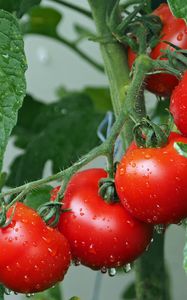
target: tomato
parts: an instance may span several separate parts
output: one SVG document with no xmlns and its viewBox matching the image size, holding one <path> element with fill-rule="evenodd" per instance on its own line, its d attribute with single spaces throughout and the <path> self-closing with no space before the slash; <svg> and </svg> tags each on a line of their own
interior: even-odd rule
<svg viewBox="0 0 187 300">
<path fill-rule="evenodd" d="M 42 291 L 52 286 L 57 282 L 62 280 L 70 264 L 70 250 L 69 245 L 65 237 L 56 230 L 46 226 L 46 225 L 39 215 L 32 209 L 21 203 L 17 203 L 14 216 L 10 224 L 4 228 L 0 228 L 0 282 L 4 284 L 7 287 L 19 293 L 30 293 Z M 8 212 L 8 217 L 10 217 L 12 211 L 12 207 Z"/>
<path fill-rule="evenodd" d="M 109 268 L 121 266 L 136 259 L 146 248 L 150 242 L 152 235 L 152 227 L 133 218 L 123 207 L 120 203 L 107 203 L 98 195 L 98 183 L 101 178 L 107 177 L 107 173 L 102 169 L 90 169 L 78 173 L 73 176 L 69 183 L 63 199 L 63 208 L 72 210 L 62 214 L 60 220 L 59 229 L 65 236 L 68 240 L 70 244 L 73 259 L 77 262 L 81 263 L 93 269 L 101 269 L 104 267 Z"/>
<path fill-rule="evenodd" d="M 162 41 L 167 41 L 183 49 L 187 49 L 187 26 L 184 20 L 174 17 L 171 12 L 167 4 L 163 3 L 152 13 L 155 15 L 160 17 L 163 24 L 163 27 L 161 33 L 161 37 L 160 41 L 155 48 L 151 50 L 150 57 L 153 59 L 158 59 L 160 55 L 162 55 L 161 49 L 167 49 L 169 46 Z M 170 95 L 174 88 L 178 83 L 178 79 L 174 75 L 162 73 L 160 74 L 155 74 L 151 75 L 146 78 L 146 88 L 153 93 L 162 96 L 170 96 Z M 136 57 L 136 55 L 129 47 L 128 52 L 128 59 L 129 67 L 131 68 L 134 61 Z M 172 47 L 169 48 L 173 49 Z"/>
<path fill-rule="evenodd" d="M 173 115 L 175 124 L 176 124 L 178 128 L 181 132 L 183 135 L 187 136 L 187 72 L 185 72 L 182 79 L 179 83 L 175 88 L 171 96 L 170 106 L 170 110 Z"/>
<path fill-rule="evenodd" d="M 154 224 L 162 224 L 177 223 L 183 218 L 187 217 L 187 186 L 186 182 L 187 174 L 187 159 L 179 154 L 174 147 L 174 142 L 182 142 L 187 143 L 187 139 L 179 134 L 171 132 L 167 145 L 162 148 L 139 148 L 133 143 L 122 159 L 117 169 L 115 179 L 115 183 L 118 195 L 125 208 L 135 217 L 142 221 Z"/>
</svg>

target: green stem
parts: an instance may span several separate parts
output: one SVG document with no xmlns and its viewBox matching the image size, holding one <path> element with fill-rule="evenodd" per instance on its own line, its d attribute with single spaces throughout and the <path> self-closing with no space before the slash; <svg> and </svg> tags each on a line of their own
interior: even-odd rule
<svg viewBox="0 0 187 300">
<path fill-rule="evenodd" d="M 160 234 L 154 233 L 154 241 L 151 245 L 148 251 L 143 254 L 140 259 L 138 259 L 135 265 L 136 275 L 136 300 L 170 300 L 168 282 L 168 277 L 166 271 L 164 259 L 164 234 Z"/>
<path fill-rule="evenodd" d="M 8 195 L 20 193 L 11 203 L 10 205 L 12 205 L 23 197 L 27 193 L 31 190 L 36 188 L 49 182 L 59 179 L 66 178 L 70 179 L 72 175 L 76 172 L 82 167 L 97 157 L 103 155 L 107 157 L 112 153 L 115 141 L 122 130 L 126 121 L 128 117 L 129 112 L 125 110 L 126 103 L 131 103 L 132 99 L 136 99 L 136 95 L 135 90 L 138 87 L 142 85 L 142 81 L 145 75 L 145 73 L 143 77 L 143 71 L 139 73 L 136 71 L 131 83 L 127 92 L 126 98 L 126 102 L 123 103 L 119 115 L 114 124 L 111 130 L 110 136 L 106 140 L 103 144 L 93 149 L 79 160 L 75 164 L 68 168 L 56 174 L 50 176 L 46 178 L 31 182 L 15 188 L 11 189 L 10 190 L 0 194 L 0 199 Z M 137 58 L 135 66 L 135 70 L 141 64 L 145 64 L 145 66 L 141 66 L 144 72 L 152 67 L 152 60 L 148 56 L 142 55 Z M 63 193 L 69 180 L 65 180 L 66 183 L 61 191 Z M 136 113 L 132 109 L 132 113 Z M 111 164 L 111 160 L 109 163 Z"/>
<path fill-rule="evenodd" d="M 82 14 L 87 17 L 92 19 L 92 15 L 91 12 L 81 7 L 71 3 L 65 2 L 67 1 L 59 0 L 52 0 L 52 1 L 65 6 Z"/>
<path fill-rule="evenodd" d="M 0 285 L 0 300 L 4 300 L 4 289 L 3 285 Z"/>
<path fill-rule="evenodd" d="M 103 37 L 108 37 L 108 43 L 101 43 L 100 45 L 101 51 L 103 58 L 106 72 L 108 76 L 112 102 L 114 110 L 116 117 L 118 116 L 121 110 L 122 103 L 124 102 L 125 96 L 125 86 L 129 84 L 129 71 L 127 65 L 127 60 L 126 53 L 124 47 L 120 44 L 116 42 L 112 42 L 113 38 L 113 35 L 109 27 L 108 21 L 108 17 L 112 15 L 112 9 L 117 1 L 111 0 L 107 1 L 101 0 L 88 0 L 90 5 L 97 30 L 98 36 Z M 116 25 L 116 29 L 120 21 L 119 11 L 115 10 L 117 11 L 113 15 L 113 20 Z M 124 129 L 123 135 L 125 136 L 123 139 L 124 147 L 126 148 L 131 140 L 127 138 L 126 133 L 128 129 Z"/>
</svg>

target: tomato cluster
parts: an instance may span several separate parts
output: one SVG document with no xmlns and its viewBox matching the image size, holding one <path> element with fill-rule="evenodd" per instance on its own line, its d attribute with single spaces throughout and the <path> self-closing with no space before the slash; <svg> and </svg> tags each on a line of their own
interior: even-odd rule
<svg viewBox="0 0 187 300">
<path fill-rule="evenodd" d="M 168 5 L 166 3 L 162 3 L 158 8 L 154 10 L 153 14 L 157 16 L 161 19 L 163 26 L 160 36 L 161 36 L 160 41 L 150 52 L 150 58 L 155 59 L 161 58 L 159 59 L 165 59 L 159 57 L 163 55 L 162 51 L 167 49 L 168 47 L 172 50 L 175 49 L 164 42 L 166 41 L 182 49 L 187 49 L 187 26 L 184 20 L 175 17 L 170 10 Z M 178 83 L 178 79 L 173 75 L 165 73 L 161 73 L 159 74 L 155 74 L 151 75 L 146 78 L 146 88 L 153 93 L 162 96 L 167 97 L 165 96 L 170 96 L 174 88 Z M 136 57 L 136 53 L 134 53 L 129 47 L 128 52 L 128 59 L 129 67 L 131 68 L 133 64 Z"/>
</svg>

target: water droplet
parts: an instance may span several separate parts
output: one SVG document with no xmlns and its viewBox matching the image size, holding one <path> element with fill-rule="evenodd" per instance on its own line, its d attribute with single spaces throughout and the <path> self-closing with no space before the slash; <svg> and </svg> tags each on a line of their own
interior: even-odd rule
<svg viewBox="0 0 187 300">
<path fill-rule="evenodd" d="M 152 158 L 151 157 L 151 155 L 149 154 L 145 154 L 145 158 L 148 159 Z"/>
<path fill-rule="evenodd" d="M 11 289 L 5 287 L 5 290 L 4 291 L 6 295 L 11 295 L 13 293 Z"/>
<path fill-rule="evenodd" d="M 115 268 L 109 268 L 108 271 L 108 273 L 110 277 L 114 277 L 115 276 L 117 272 Z"/>
<path fill-rule="evenodd" d="M 177 35 L 177 40 L 180 41 L 183 39 L 184 34 L 181 32 Z"/>
<path fill-rule="evenodd" d="M 120 175 L 124 175 L 125 171 L 124 168 L 120 168 L 119 173 Z"/>
<path fill-rule="evenodd" d="M 157 221 L 158 219 L 158 217 L 157 216 L 153 216 L 153 221 Z"/>
<path fill-rule="evenodd" d="M 123 268 L 126 274 L 127 273 L 131 271 L 131 264 L 129 263 L 127 264 L 123 267 Z"/>
<path fill-rule="evenodd" d="M 35 241 L 32 243 L 34 247 L 37 247 L 37 243 Z"/>
<path fill-rule="evenodd" d="M 101 269 L 101 273 L 105 274 L 107 271 L 107 269 L 104 265 Z"/>
<path fill-rule="evenodd" d="M 34 296 L 34 293 L 27 293 L 26 296 L 28 298 L 30 298 Z"/>
<path fill-rule="evenodd" d="M 45 242 L 48 244 L 50 244 L 51 240 L 50 238 L 43 236 L 42 237 L 42 238 L 44 241 Z"/>
<path fill-rule="evenodd" d="M 12 270 L 10 266 L 8 265 L 7 264 L 6 269 L 9 273 L 11 270 Z"/>
<path fill-rule="evenodd" d="M 40 270 L 39 269 L 38 265 L 34 265 L 34 269 L 36 270 Z"/>
<path fill-rule="evenodd" d="M 74 264 L 75 266 L 79 266 L 81 263 L 80 258 L 79 260 L 78 258 L 74 260 Z"/>
<path fill-rule="evenodd" d="M 7 54 L 3 54 L 2 57 L 7 60 L 9 57 L 9 55 Z"/>
<path fill-rule="evenodd" d="M 89 247 L 89 253 L 94 254 L 96 254 L 96 251 L 93 244 L 92 243 Z"/>
<path fill-rule="evenodd" d="M 165 226 L 161 224 L 157 225 L 156 224 L 155 229 L 158 234 L 163 234 L 165 229 Z"/>
<path fill-rule="evenodd" d="M 29 281 L 29 279 L 28 275 L 25 275 L 24 277 L 24 281 L 27 282 Z"/>
<path fill-rule="evenodd" d="M 110 261 L 113 262 L 115 261 L 115 259 L 113 255 L 110 255 Z"/>
<path fill-rule="evenodd" d="M 51 256 L 55 256 L 57 253 L 57 249 L 53 247 L 54 248 L 48 248 L 48 252 L 49 252 Z"/>
</svg>

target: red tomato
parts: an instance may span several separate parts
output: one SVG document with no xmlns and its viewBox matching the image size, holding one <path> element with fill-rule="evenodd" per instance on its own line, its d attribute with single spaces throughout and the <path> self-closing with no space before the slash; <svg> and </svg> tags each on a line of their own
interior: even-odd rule
<svg viewBox="0 0 187 300">
<path fill-rule="evenodd" d="M 118 166 L 115 179 L 115 183 L 118 195 L 125 208 L 135 217 L 142 221 L 154 224 L 161 224 L 176 223 L 187 216 L 187 186 L 186 182 L 187 174 L 187 159 L 179 154 L 175 149 L 173 144 L 180 141 L 186 143 L 187 143 L 187 139 L 176 133 L 172 133 L 169 138 L 167 145 L 162 148 L 139 148 L 133 143 L 122 159 Z"/>
<path fill-rule="evenodd" d="M 158 59 L 159 56 L 162 55 L 161 49 L 167 49 L 169 46 L 162 41 L 167 41 L 183 49 L 187 49 L 187 26 L 184 20 L 174 17 L 171 12 L 167 4 L 163 3 L 152 13 L 155 15 L 160 17 L 163 23 L 163 27 L 161 33 L 161 39 L 155 48 L 151 51 L 150 56 L 153 59 Z M 163 74 L 156 74 L 148 76 L 146 80 L 146 88 L 153 93 L 162 96 L 169 96 L 175 87 L 178 83 L 178 79 L 174 75 L 161 73 Z M 134 61 L 136 57 L 136 55 L 129 47 L 128 52 L 128 59 L 129 67 L 131 68 Z M 169 48 L 173 49 L 172 47 Z"/>
<path fill-rule="evenodd" d="M 4 228 L 0 228 L 0 282 L 4 284 L 7 287 L 19 293 L 30 293 L 42 291 L 52 286 L 57 282 L 62 280 L 70 264 L 70 250 L 69 245 L 65 237 L 56 230 L 46 226 L 44 222 L 38 214 L 32 209 L 21 203 L 17 203 L 15 212 L 11 224 Z M 10 217 L 12 211 L 12 207 L 8 212 L 8 217 Z"/>
<path fill-rule="evenodd" d="M 185 72 L 182 79 L 179 83 L 175 88 L 171 96 L 170 109 L 170 110 L 173 115 L 175 124 L 176 124 L 181 133 L 187 136 L 187 72 Z"/>
<path fill-rule="evenodd" d="M 72 210 L 62 214 L 60 220 L 59 229 L 66 237 L 70 244 L 73 259 L 93 269 L 100 269 L 103 267 L 109 268 L 121 266 L 136 259 L 145 249 L 150 242 L 152 235 L 152 227 L 133 218 L 123 207 L 120 203 L 107 203 L 98 195 L 98 183 L 101 178 L 107 177 L 107 173 L 102 169 L 92 169 L 80 172 L 74 175 L 68 185 L 63 201 L 64 204 L 63 208 L 69 208 Z"/>
</svg>

